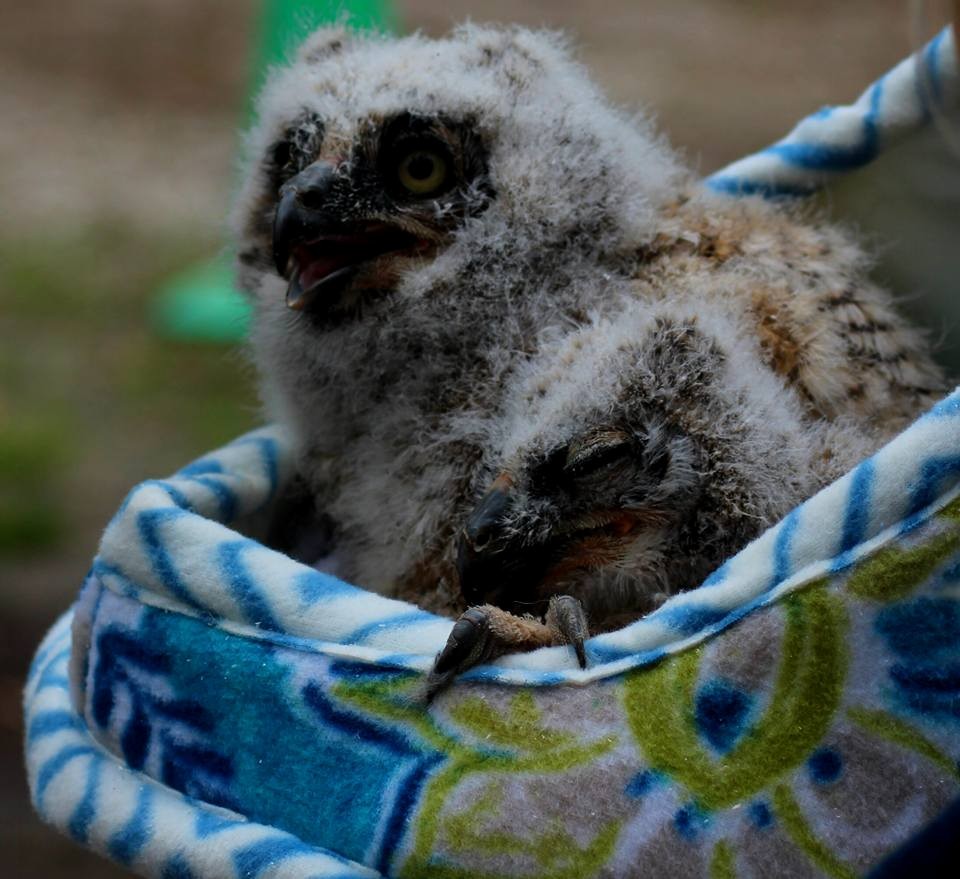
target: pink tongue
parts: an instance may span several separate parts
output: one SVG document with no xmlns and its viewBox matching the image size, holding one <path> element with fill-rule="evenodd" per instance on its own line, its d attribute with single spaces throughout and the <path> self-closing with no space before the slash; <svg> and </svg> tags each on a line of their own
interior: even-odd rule
<svg viewBox="0 0 960 879">
<path fill-rule="evenodd" d="M 351 261 L 347 254 L 317 256 L 313 254 L 305 253 L 300 255 L 300 284 L 305 291 L 309 289 Z"/>
</svg>

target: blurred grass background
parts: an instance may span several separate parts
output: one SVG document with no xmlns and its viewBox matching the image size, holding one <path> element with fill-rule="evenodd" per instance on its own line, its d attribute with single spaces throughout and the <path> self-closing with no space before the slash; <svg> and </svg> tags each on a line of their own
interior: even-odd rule
<svg viewBox="0 0 960 879">
<path fill-rule="evenodd" d="M 241 353 L 229 347 L 180 343 L 156 336 L 147 318 L 161 283 L 221 250 L 259 4 L 246 0 L 0 0 L 0 324 L 0 835 L 8 877 L 119 876 L 122 872 L 47 830 L 29 812 L 21 764 L 20 691 L 29 657 L 46 628 L 75 595 L 104 523 L 132 484 L 162 474 L 259 423 L 254 379 Z M 801 116 L 826 103 L 844 102 L 912 49 L 907 3 L 890 0 L 791 3 L 786 0 L 594 0 L 404 0 L 397 4 L 402 26 L 439 34 L 464 17 L 565 28 L 576 36 L 583 58 L 616 101 L 652 107 L 671 140 L 705 173 L 781 135 Z M 929 36 L 947 17 L 937 5 L 930 4 Z"/>
</svg>

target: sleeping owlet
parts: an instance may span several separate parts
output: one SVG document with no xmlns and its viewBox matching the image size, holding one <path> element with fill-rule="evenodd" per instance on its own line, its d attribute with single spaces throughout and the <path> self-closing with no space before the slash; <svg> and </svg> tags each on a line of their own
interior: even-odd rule
<svg viewBox="0 0 960 879">
<path fill-rule="evenodd" d="M 554 509 L 554 535 L 572 533 L 608 504 L 600 482 L 574 505 L 562 504 L 565 479 L 590 487 L 590 470 L 609 458 L 617 478 L 658 496 L 690 481 L 684 500 L 697 520 L 671 528 L 651 513 L 611 527 L 658 548 L 644 558 L 643 581 L 656 593 L 692 587 L 703 572 L 836 472 L 805 460 L 794 481 L 760 478 L 784 466 L 791 436 L 800 459 L 815 449 L 849 463 L 836 449 L 871 449 L 930 403 L 944 387 L 922 337 L 895 311 L 890 295 L 868 280 L 869 261 L 848 233 L 775 204 L 709 194 L 643 118 L 621 113 L 604 100 L 558 35 L 466 24 L 439 41 L 416 35 L 395 39 L 324 28 L 308 39 L 291 66 L 275 71 L 259 99 L 256 123 L 248 137 L 246 171 L 234 214 L 241 283 L 254 304 L 252 346 L 268 414 L 290 430 L 311 502 L 335 523 L 335 572 L 359 585 L 453 616 L 481 596 L 519 610 L 500 583 L 476 581 L 486 562 L 469 562 L 471 529 L 503 513 L 483 504 L 495 468 L 515 473 L 510 516 L 528 508 L 539 490 Z M 542 563 L 519 537 L 507 551 L 528 567 L 516 588 L 541 598 L 567 590 L 584 601 L 597 626 L 612 625 L 618 613 L 641 614 L 648 598 L 619 599 L 619 576 L 583 560 L 581 540 Z M 583 411 L 557 423 L 546 405 L 517 403 L 549 373 L 563 372 L 564 348 L 579 344 L 570 370 L 544 400 L 565 392 Z M 568 635 L 585 621 L 572 600 L 555 602 Z M 745 358 L 757 382 L 751 389 L 736 365 Z M 635 359 L 609 354 L 615 337 Z M 522 642 L 507 635 L 495 652 Z M 527 430 L 529 443 L 507 442 Z"/>
<path fill-rule="evenodd" d="M 559 338 L 518 369 L 507 388 L 500 416 L 490 420 L 483 471 L 488 485 L 463 524 L 456 544 L 459 585 L 468 608 L 455 628 L 428 682 L 428 696 L 466 668 L 512 650 L 571 643 L 582 666 L 586 664 L 585 637 L 630 623 L 674 593 L 697 586 L 709 572 L 826 483 L 841 475 L 874 449 L 880 433 L 870 425 L 841 415 L 828 420 L 812 413 L 795 388 L 770 369 L 751 323 L 714 296 L 679 286 L 672 297 L 638 309 L 628 303 L 617 317 L 593 320 Z"/>
</svg>

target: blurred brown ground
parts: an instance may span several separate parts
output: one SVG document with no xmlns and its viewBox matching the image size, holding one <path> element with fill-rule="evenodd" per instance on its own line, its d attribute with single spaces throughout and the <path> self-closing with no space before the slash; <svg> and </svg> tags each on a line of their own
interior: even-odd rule
<svg viewBox="0 0 960 879">
<path fill-rule="evenodd" d="M 159 282 L 221 246 L 257 2 L 244 0 L 0 0 L 0 564 L 0 847 L 7 877 L 120 876 L 120 871 L 43 827 L 29 809 L 21 764 L 21 685 L 30 655 L 50 622 L 72 601 L 104 523 L 132 483 L 160 475 L 257 423 L 257 404 L 249 371 L 237 351 L 164 342 L 150 332 L 145 314 Z M 463 17 L 565 28 L 576 36 L 583 58 L 618 103 L 652 107 L 667 135 L 705 173 L 781 135 L 801 116 L 824 104 L 846 101 L 913 48 L 908 3 L 883 0 L 833 2 L 640 0 L 406 0 L 398 5 L 404 25 L 438 34 Z M 927 37 L 946 19 L 941 7 L 929 2 Z"/>
</svg>

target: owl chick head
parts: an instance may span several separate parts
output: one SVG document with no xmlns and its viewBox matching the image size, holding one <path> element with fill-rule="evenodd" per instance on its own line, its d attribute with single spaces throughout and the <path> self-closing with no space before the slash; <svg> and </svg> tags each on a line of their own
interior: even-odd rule
<svg viewBox="0 0 960 879">
<path fill-rule="evenodd" d="M 553 246 L 612 255 L 634 252 L 653 237 L 654 210 L 674 191 L 679 166 L 644 122 L 611 109 L 557 35 L 518 29 L 465 25 L 439 41 L 416 35 L 398 39 L 326 28 L 310 36 L 291 65 L 275 71 L 258 101 L 258 120 L 247 140 L 247 170 L 234 215 L 243 286 L 259 299 L 311 313 L 313 326 L 337 324 L 377 309 L 392 296 L 417 295 L 461 273 L 465 258 L 483 266 L 535 258 Z"/>
<path fill-rule="evenodd" d="M 651 303 L 643 312 L 626 310 L 617 320 L 597 319 L 561 340 L 557 348 L 530 362 L 528 379 L 519 383 L 500 437 L 491 440 L 488 483 L 460 531 L 457 563 L 463 597 L 467 604 L 491 603 L 516 612 L 544 612 L 551 595 L 570 594 L 579 599 L 596 625 L 602 625 L 608 611 L 634 614 L 649 611 L 661 597 L 696 586 L 709 571 L 806 496 L 822 479 L 816 472 L 827 438 L 805 419 L 801 405 L 757 355 L 757 342 L 715 302 L 699 297 L 696 302 Z"/>
</svg>

